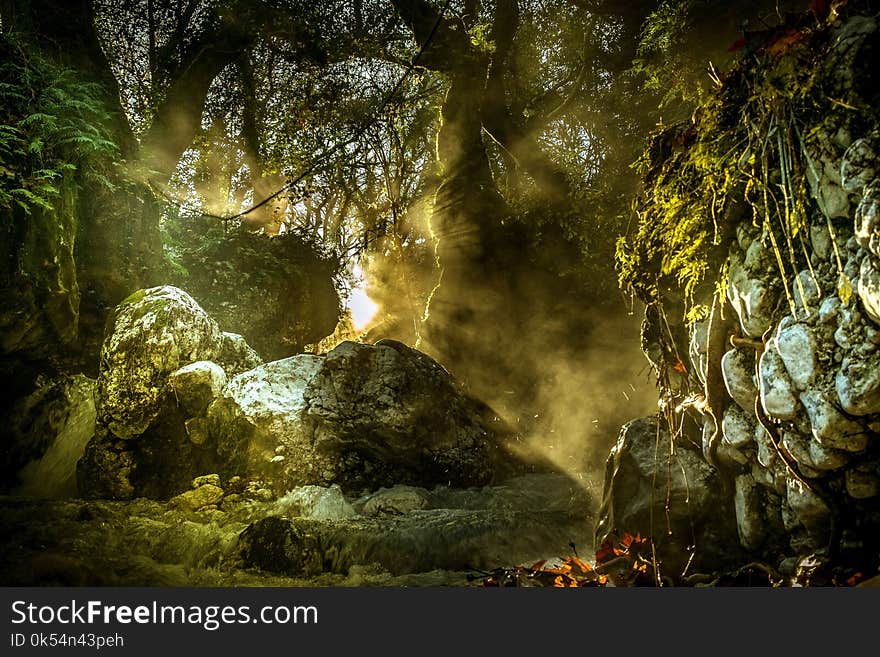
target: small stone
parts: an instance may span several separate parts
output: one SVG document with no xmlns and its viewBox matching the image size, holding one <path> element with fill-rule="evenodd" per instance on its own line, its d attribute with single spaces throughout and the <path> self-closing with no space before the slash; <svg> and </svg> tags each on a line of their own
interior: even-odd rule
<svg viewBox="0 0 880 657">
<path fill-rule="evenodd" d="M 721 367 L 722 375 L 727 392 L 740 408 L 749 414 L 754 415 L 754 406 L 758 393 L 755 381 L 755 352 L 747 352 L 737 349 L 731 349 L 722 356 Z"/>
<path fill-rule="evenodd" d="M 767 488 L 775 488 L 775 479 L 773 473 L 761 466 L 758 462 L 753 462 L 751 469 L 751 474 L 757 483 Z"/>
<path fill-rule="evenodd" d="M 816 374 L 818 362 L 816 351 L 817 343 L 815 336 L 809 327 L 802 323 L 795 323 L 780 330 L 776 338 L 776 347 L 795 388 L 802 391 L 806 389 L 812 382 Z"/>
<path fill-rule="evenodd" d="M 732 447 L 737 448 L 742 448 L 755 440 L 755 424 L 754 415 L 747 414 L 740 406 L 734 404 L 728 406 L 724 413 L 722 421 L 722 426 L 723 442 Z"/>
<path fill-rule="evenodd" d="M 766 413 L 772 417 L 785 420 L 792 419 L 798 414 L 800 406 L 793 390 L 793 386 L 781 357 L 776 349 L 775 341 L 770 341 L 760 360 L 760 392 L 761 402 Z"/>
<path fill-rule="evenodd" d="M 826 261 L 830 257 L 831 251 L 831 238 L 827 227 L 821 224 L 814 224 L 810 226 L 810 239 L 813 251 L 822 261 Z"/>
<path fill-rule="evenodd" d="M 809 314 L 817 310 L 819 300 L 821 296 L 819 287 L 815 278 L 810 271 L 806 270 L 800 272 L 792 282 L 792 290 L 796 307 L 799 312 L 799 317 L 801 312 Z"/>
<path fill-rule="evenodd" d="M 727 297 L 737 314 L 744 333 L 753 337 L 760 337 L 772 324 L 772 318 L 778 295 L 771 290 L 761 276 L 766 277 L 766 268 L 763 264 L 764 258 L 760 258 L 762 265 L 751 270 L 745 263 L 741 254 L 735 252 L 731 254 L 729 263 Z M 756 240 L 747 252 L 750 261 L 758 257 L 754 254 L 763 248 Z"/>
<path fill-rule="evenodd" d="M 220 487 L 220 476 L 217 474 L 207 474 L 194 478 L 192 482 L 192 488 L 198 488 L 204 485 L 211 485 L 216 487 Z"/>
<path fill-rule="evenodd" d="M 845 357 L 835 377 L 835 388 L 843 410 L 851 415 L 864 416 L 880 412 L 880 355 L 874 353 L 861 356 L 854 354 Z"/>
<path fill-rule="evenodd" d="M 853 452 L 863 451 L 867 447 L 868 436 L 860 424 L 845 417 L 841 411 L 832 403 L 827 394 L 820 390 L 812 389 L 801 394 L 800 398 L 809 418 L 813 437 L 824 447 Z"/>
<path fill-rule="evenodd" d="M 214 505 L 221 501 L 224 495 L 224 491 L 216 485 L 206 484 L 194 489 L 180 494 L 174 497 L 169 500 L 169 506 L 188 512 L 196 511 L 210 505 Z"/>
<path fill-rule="evenodd" d="M 820 305 L 819 310 L 819 322 L 823 324 L 830 324 L 836 320 L 840 311 L 841 305 L 840 299 L 835 296 L 831 297 L 827 297 Z"/>
<path fill-rule="evenodd" d="M 763 429 L 759 432 L 755 433 L 757 448 L 757 456 L 758 462 L 764 469 L 770 469 L 778 458 L 776 450 L 769 435 Z"/>
</svg>

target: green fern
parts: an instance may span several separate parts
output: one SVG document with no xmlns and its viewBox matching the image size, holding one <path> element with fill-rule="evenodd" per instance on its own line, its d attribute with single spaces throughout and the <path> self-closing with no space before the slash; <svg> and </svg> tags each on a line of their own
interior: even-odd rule
<svg viewBox="0 0 880 657">
<path fill-rule="evenodd" d="M 103 90 L 99 85 L 84 81 L 72 70 L 60 67 L 32 50 L 24 51 L 15 34 L 0 34 L 0 211 L 19 208 L 28 216 L 36 209 L 53 213 L 66 188 L 76 188 L 80 178 L 98 182 L 109 189 L 113 189 L 110 172 L 118 151 L 106 127 L 109 120 L 103 101 Z"/>
</svg>

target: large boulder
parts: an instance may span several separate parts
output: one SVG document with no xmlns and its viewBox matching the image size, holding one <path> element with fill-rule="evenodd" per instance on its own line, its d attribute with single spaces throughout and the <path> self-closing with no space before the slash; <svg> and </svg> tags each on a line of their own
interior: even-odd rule
<svg viewBox="0 0 880 657">
<path fill-rule="evenodd" d="M 722 494 L 722 487 L 715 470 L 705 462 L 698 447 L 684 438 L 677 439 L 670 450 L 670 435 L 657 416 L 632 420 L 622 428 L 618 441 L 607 460 L 603 497 L 596 528 L 595 545 L 600 546 L 609 540 L 614 544 L 627 534 L 649 537 L 653 541 L 660 574 L 676 579 L 688 568 L 690 572 L 721 569 L 741 557 L 735 514 L 730 497 Z"/>
<path fill-rule="evenodd" d="M 98 415 L 101 422 L 118 438 L 127 438 L 142 434 L 158 416 L 164 391 L 165 378 L 180 367 L 196 361 L 215 361 L 219 359 L 224 339 L 217 323 L 184 291 L 170 285 L 137 291 L 117 306 L 102 348 L 98 388 Z"/>
<path fill-rule="evenodd" d="M 279 492 L 300 485 L 337 483 L 347 489 L 374 488 L 402 483 L 418 485 L 446 484 L 479 485 L 515 472 L 519 466 L 503 445 L 510 434 L 489 408 L 463 394 L 452 378 L 439 364 L 420 352 L 393 341 L 381 341 L 375 345 L 344 342 L 324 357 L 305 354 L 266 364 L 232 379 L 221 396 L 208 410 L 210 432 L 219 452 L 231 463 L 238 463 L 243 473 L 271 480 Z"/>
<path fill-rule="evenodd" d="M 84 496 L 124 499 L 137 495 L 162 498 L 169 497 L 185 489 L 194 476 L 207 471 L 227 472 L 207 434 L 206 409 L 226 384 L 228 376 L 261 362 L 255 352 L 237 335 L 222 332 L 216 322 L 184 291 L 168 285 L 139 291 L 123 301 L 112 315 L 104 341 L 97 390 L 97 428 L 78 465 L 77 474 L 80 491 Z"/>
</svg>

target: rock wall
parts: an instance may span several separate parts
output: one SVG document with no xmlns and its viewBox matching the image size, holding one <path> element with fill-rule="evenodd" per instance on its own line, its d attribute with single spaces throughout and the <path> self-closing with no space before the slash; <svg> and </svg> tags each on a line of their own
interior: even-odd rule
<svg viewBox="0 0 880 657">
<path fill-rule="evenodd" d="M 703 427 L 688 435 L 702 446 L 703 457 L 722 477 L 736 522 L 739 546 L 730 545 L 783 570 L 804 554 L 819 553 L 830 559 L 874 568 L 880 560 L 880 222 L 880 172 L 877 101 L 880 91 L 872 63 L 880 38 L 877 20 L 852 2 L 848 11 L 817 25 L 803 20 L 767 33 L 765 45 L 743 60 L 722 85 L 716 106 L 706 109 L 724 116 L 748 115 L 746 96 L 728 88 L 737 84 L 755 94 L 766 93 L 764 109 L 770 116 L 763 147 L 752 141 L 724 162 L 713 161 L 715 175 L 742 176 L 743 184 L 727 187 L 728 197 L 710 208 L 691 208 L 728 225 L 715 228 L 715 257 L 706 259 L 703 284 L 695 287 L 684 311 L 714 305 L 710 316 L 697 321 L 681 318 L 682 288 L 667 280 L 641 296 L 650 304 L 644 343 L 662 381 L 666 418 L 677 424 L 686 415 Z M 693 127 L 680 128 L 655 167 L 667 167 L 707 138 L 698 111 Z M 787 88 L 785 72 L 815 61 L 809 89 Z M 668 188 L 668 179 L 646 177 L 646 195 Z M 632 527 L 614 526 L 616 531 L 652 531 L 644 522 Z M 618 493 L 606 478 L 606 506 Z M 678 254 L 664 251 L 665 263 Z M 688 440 L 683 431 L 672 442 Z"/>
</svg>

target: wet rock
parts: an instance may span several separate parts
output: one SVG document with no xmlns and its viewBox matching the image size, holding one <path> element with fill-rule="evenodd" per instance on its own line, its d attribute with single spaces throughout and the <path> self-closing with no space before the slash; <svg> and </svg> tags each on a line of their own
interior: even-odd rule
<svg viewBox="0 0 880 657">
<path fill-rule="evenodd" d="M 875 352 L 864 356 L 852 355 L 845 357 L 835 377 L 835 388 L 843 410 L 851 415 L 862 416 L 880 412 L 880 355 Z"/>
<path fill-rule="evenodd" d="M 848 418 L 837 408 L 828 394 L 820 390 L 812 389 L 800 394 L 800 398 L 810 422 L 812 435 L 818 443 L 824 447 L 852 452 L 859 452 L 866 448 L 868 441 L 868 437 L 863 428 L 859 423 Z"/>
<path fill-rule="evenodd" d="M 239 546 L 244 563 L 249 566 L 272 572 L 278 572 L 294 575 L 318 574 L 322 571 L 322 550 L 314 533 L 310 531 L 309 525 L 299 525 L 279 517 L 267 517 L 248 526 L 239 538 Z"/>
<path fill-rule="evenodd" d="M 217 360 L 224 340 L 219 327 L 186 292 L 169 285 L 140 291 L 127 298 L 116 308 L 109 332 L 102 347 L 101 366 L 98 380 L 97 411 L 99 421 L 119 438 L 130 438 L 142 434 L 158 415 L 165 389 L 165 377 L 182 366 L 200 360 Z"/>
<path fill-rule="evenodd" d="M 860 246 L 867 250 L 876 257 L 880 257 L 880 180 L 874 180 L 865 190 L 863 197 L 855 212 L 854 236 Z"/>
<path fill-rule="evenodd" d="M 60 498 L 77 496 L 76 464 L 95 432 L 95 410 L 94 395 L 96 382 L 82 375 L 60 377 L 47 382 L 26 398 L 18 402 L 6 418 L 10 439 L 4 450 L 7 471 L 20 468 L 15 476 L 10 476 L 7 482 L 20 484 L 14 489 L 14 494 L 45 498 Z"/>
<path fill-rule="evenodd" d="M 202 415 L 213 400 L 219 396 L 227 381 L 225 371 L 218 365 L 209 361 L 197 361 L 172 372 L 168 377 L 168 382 L 178 402 L 188 416 L 193 417 Z"/>
<path fill-rule="evenodd" d="M 880 324 L 880 267 L 875 259 L 871 256 L 867 256 L 862 259 L 861 263 L 857 289 L 859 297 L 866 314 L 876 323 Z"/>
<path fill-rule="evenodd" d="M 841 175 L 842 187 L 848 192 L 859 192 L 876 178 L 877 172 L 877 154 L 875 148 L 877 134 L 875 133 L 868 137 L 857 139 L 849 147 L 844 154 L 841 166 Z"/>
<path fill-rule="evenodd" d="M 759 367 L 760 381 L 760 399 L 766 413 L 772 417 L 785 420 L 792 419 L 800 412 L 800 406 L 793 390 L 793 385 L 781 356 L 776 348 L 775 341 L 770 340 L 767 345 L 765 350 L 760 359 Z"/>
<path fill-rule="evenodd" d="M 223 499 L 224 491 L 217 485 L 206 483 L 196 488 L 177 495 L 169 500 L 169 506 L 180 509 L 184 511 L 196 511 L 207 506 L 218 504 Z"/>
<path fill-rule="evenodd" d="M 346 499 L 340 487 L 335 484 L 329 487 L 309 486 L 295 488 L 276 501 L 275 508 L 276 513 L 289 517 L 296 516 L 321 520 L 339 520 L 354 516 L 356 512 L 353 507 Z"/>
<path fill-rule="evenodd" d="M 668 445 L 669 437 L 665 429 L 657 426 L 657 418 L 649 417 L 632 421 L 622 428 L 619 439 L 607 460 L 603 499 L 596 531 L 596 546 L 625 533 L 653 536 L 658 558 L 667 574 L 674 577 L 681 572 L 690 555 L 688 548 L 694 541 L 701 547 L 694 555 L 694 567 L 711 569 L 733 556 L 730 545 L 738 544 L 735 516 L 729 499 L 724 499 L 720 493 L 721 487 L 714 470 L 706 462 L 699 451 L 685 448 L 685 443 L 677 441 L 674 453 L 670 455 L 668 449 L 655 450 L 659 430 L 660 445 Z M 664 518 L 660 525 L 656 525 L 656 518 Z"/>
<path fill-rule="evenodd" d="M 371 516 L 384 515 L 399 515 L 427 508 L 430 504 L 426 490 L 415 487 L 407 486 L 396 486 L 389 489 L 384 489 L 369 496 L 363 504 L 363 514 Z"/>
<path fill-rule="evenodd" d="M 723 355 L 721 365 L 722 374 L 727 392 L 740 408 L 750 414 L 754 415 L 754 406 L 758 393 L 755 378 L 755 353 L 737 349 L 732 349 Z"/>
<path fill-rule="evenodd" d="M 776 348 L 784 364 L 789 377 L 797 390 L 803 391 L 812 383 L 816 375 L 818 363 L 817 352 L 817 340 L 810 327 L 802 323 L 794 323 L 780 329 L 775 339 Z"/>
</svg>

